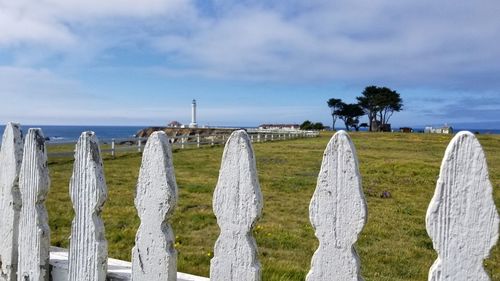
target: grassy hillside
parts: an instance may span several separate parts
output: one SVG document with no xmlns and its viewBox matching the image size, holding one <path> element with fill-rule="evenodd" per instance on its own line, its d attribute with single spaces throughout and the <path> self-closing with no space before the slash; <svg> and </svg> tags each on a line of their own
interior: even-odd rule
<svg viewBox="0 0 500 281">
<path fill-rule="evenodd" d="M 368 223 L 361 234 L 357 249 L 362 261 L 362 273 L 365 280 L 427 280 L 427 273 L 436 256 L 425 229 L 425 212 L 433 194 L 442 157 L 451 136 L 443 135 L 368 133 L 351 133 L 358 153 L 363 186 L 368 204 Z M 323 152 L 331 135 L 324 134 L 318 138 L 254 144 L 261 186 L 264 197 L 264 213 L 255 230 L 263 272 L 263 280 L 303 280 L 309 269 L 310 259 L 318 244 L 309 221 L 308 210 L 309 202 L 315 187 Z M 177 242 L 179 271 L 208 276 L 212 249 L 219 231 L 212 210 L 212 193 L 216 184 L 223 147 L 208 148 L 174 151 L 174 162 L 177 181 L 179 188 L 179 203 L 172 220 Z M 136 153 L 127 153 L 112 159 L 105 154 L 104 161 L 109 197 L 103 212 L 109 246 L 109 256 L 129 260 L 139 222 L 133 202 L 136 182 L 140 164 L 140 155 Z M 49 214 L 53 245 L 67 247 L 73 213 L 68 192 L 68 185 L 72 167 L 72 158 L 49 159 L 52 183 L 47 205 Z M 500 136 L 480 135 L 479 139 L 486 153 L 496 204 L 500 207 Z M 485 263 L 492 280 L 500 281 L 500 246 L 497 245 Z M 391 198 L 381 198 L 380 194 L 385 191 L 390 192 Z M 51 147 L 49 151 L 68 149 L 67 147 Z"/>
</svg>

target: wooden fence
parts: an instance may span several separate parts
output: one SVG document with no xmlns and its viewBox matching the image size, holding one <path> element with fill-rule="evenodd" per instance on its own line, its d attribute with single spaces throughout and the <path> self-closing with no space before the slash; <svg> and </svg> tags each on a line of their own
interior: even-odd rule
<svg viewBox="0 0 500 281">
<path fill-rule="evenodd" d="M 107 191 L 98 141 L 93 132 L 83 132 L 76 146 L 74 167 L 70 185 L 71 199 L 75 210 L 69 250 L 49 247 L 50 235 L 44 203 L 49 186 L 46 151 L 43 135 L 39 129 L 30 129 L 23 143 L 19 125 L 9 123 L 5 130 L 0 156 L 0 236 L 0 280 L 103 280 L 257 281 L 261 279 L 261 267 L 258 259 L 256 242 L 252 235 L 252 229 L 262 213 L 263 200 L 259 185 L 251 139 L 245 131 L 236 131 L 227 139 L 218 180 L 213 199 L 213 206 L 220 232 L 210 266 L 210 279 L 177 272 L 174 235 L 169 220 L 179 199 L 172 161 L 171 144 L 164 132 L 155 132 L 145 145 L 137 186 L 135 204 L 141 221 L 132 253 L 132 263 L 108 259 L 101 212 L 107 196 Z M 439 257 L 429 270 L 429 281 L 489 280 L 482 263 L 498 239 L 499 217 L 493 199 L 484 153 L 475 136 L 468 132 L 461 132 L 454 137 L 446 150 L 435 192 L 427 211 L 426 226 Z M 363 193 L 355 148 L 347 133 L 340 131 L 333 136 L 326 148 L 315 191 L 310 204 L 310 219 L 320 244 L 313 257 L 306 281 L 347 280 L 363 280 L 360 274 L 360 261 L 353 246 L 366 223 L 367 207 Z"/>
</svg>

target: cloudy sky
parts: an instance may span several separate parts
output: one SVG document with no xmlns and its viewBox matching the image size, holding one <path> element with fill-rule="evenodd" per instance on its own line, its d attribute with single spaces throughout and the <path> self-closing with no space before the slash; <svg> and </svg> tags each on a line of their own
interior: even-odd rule
<svg viewBox="0 0 500 281">
<path fill-rule="evenodd" d="M 370 0 L 247 0 L 239 1 L 217 0 L 0 0 L 0 122 L 15 121 L 27 124 L 160 125 L 176 120 L 189 123 L 191 98 L 197 98 L 199 105 L 199 123 L 213 125 L 232 125 L 249 126 L 275 122 L 300 123 L 306 119 L 331 123 L 326 100 L 333 97 L 352 103 L 367 85 L 387 86 L 401 93 L 405 106 L 403 112 L 394 115 L 391 121 L 396 125 L 423 126 L 429 124 L 479 123 L 499 128 L 500 119 L 500 0 L 463 1 L 433 0 L 408 1 Z"/>
</svg>

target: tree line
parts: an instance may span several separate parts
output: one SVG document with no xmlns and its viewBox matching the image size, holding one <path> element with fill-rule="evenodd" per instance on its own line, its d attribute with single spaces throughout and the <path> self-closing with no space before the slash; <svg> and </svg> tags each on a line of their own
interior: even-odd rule
<svg viewBox="0 0 500 281">
<path fill-rule="evenodd" d="M 324 123 L 318 122 L 314 123 L 309 120 L 306 120 L 300 125 L 300 129 L 303 130 L 322 130 L 326 127 L 322 124 Z"/>
<path fill-rule="evenodd" d="M 332 98 L 327 101 L 328 106 L 331 110 L 332 120 L 333 118 L 332 129 L 334 129 L 337 119 L 343 120 L 346 130 L 354 129 L 357 131 L 362 127 L 368 127 L 370 131 L 390 131 L 390 127 L 389 120 L 395 112 L 401 111 L 403 107 L 403 101 L 399 93 L 386 87 L 369 86 L 364 89 L 361 96 L 356 97 L 358 103 L 345 103 L 340 99 Z M 360 123 L 360 117 L 365 115 L 367 115 L 368 119 L 368 123 Z"/>
</svg>

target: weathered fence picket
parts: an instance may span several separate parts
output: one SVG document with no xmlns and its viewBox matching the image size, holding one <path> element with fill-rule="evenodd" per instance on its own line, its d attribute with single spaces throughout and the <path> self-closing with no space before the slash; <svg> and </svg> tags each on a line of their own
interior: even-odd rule
<svg viewBox="0 0 500 281">
<path fill-rule="evenodd" d="M 141 223 L 135 239 L 135 246 L 132 251 L 132 280 L 139 281 L 159 280 L 172 281 L 176 280 L 177 269 L 176 262 L 177 255 L 174 246 L 174 235 L 171 227 L 167 220 L 172 214 L 177 201 L 177 187 L 172 159 L 171 145 L 165 132 L 155 132 L 150 137 L 146 144 L 143 154 L 136 193 L 135 204 Z"/>
<path fill-rule="evenodd" d="M 19 125 L 9 122 L 4 132 L 0 154 L 0 268 L 0 280 L 17 281 L 47 281 L 50 277 L 55 281 L 101 281 L 108 280 L 209 281 L 209 279 L 177 272 L 173 230 L 168 221 L 177 203 L 178 194 L 172 158 L 172 144 L 164 132 L 154 132 L 145 145 L 137 186 L 135 205 L 141 222 L 132 253 L 132 263 L 107 258 L 107 243 L 104 237 L 104 227 L 100 215 L 107 196 L 107 191 L 98 141 L 93 132 L 84 132 L 77 143 L 70 192 L 75 211 L 69 250 L 52 248 L 49 273 L 49 230 L 44 202 L 49 188 L 49 179 L 45 143 L 41 129 L 29 129 L 24 145 Z M 427 213 L 426 226 L 439 257 L 430 269 L 429 281 L 490 280 L 481 264 L 497 241 L 499 230 L 499 215 L 494 204 L 485 156 L 479 143 L 473 134 L 461 131 L 450 143 L 445 154 L 435 192 Z M 332 137 L 325 150 L 316 188 L 310 203 L 309 216 L 320 245 L 312 258 L 306 281 L 346 280 L 361 281 L 360 262 L 353 246 L 366 222 L 367 208 L 363 193 L 355 148 L 348 134 L 341 131 Z M 210 264 L 210 281 L 261 281 L 261 270 L 252 229 L 262 212 L 263 200 L 258 180 L 251 138 L 244 130 L 232 132 L 225 145 L 218 181 L 213 198 L 213 208 L 220 230 L 220 235 L 214 247 L 214 256 Z M 258 134 L 253 140 L 259 141 L 287 139 L 287 134 L 272 136 Z M 188 145 L 188 137 L 181 136 L 181 146 Z M 297 138 L 297 134 L 288 134 L 288 139 Z"/>
<path fill-rule="evenodd" d="M 107 189 L 105 181 L 101 156 L 97 138 L 93 132 L 84 132 L 81 135 L 76 146 L 73 172 L 70 184 L 70 191 L 71 199 L 75 213 L 75 217 L 72 223 L 69 256 L 69 281 L 102 281 L 106 280 L 107 267 L 107 243 L 104 233 L 104 226 L 101 217 L 101 211 L 107 197 Z"/>
<path fill-rule="evenodd" d="M 361 177 L 359 172 L 357 158 L 354 146 L 347 133 L 339 130 L 331 139 L 326 148 L 317 182 L 317 186 L 310 204 L 310 219 L 316 236 L 319 240 L 319 247 L 313 256 L 310 270 L 306 278 L 307 281 L 346 280 L 362 280 L 360 273 L 360 261 L 353 246 L 366 223 L 367 209 L 361 184 Z"/>
<path fill-rule="evenodd" d="M 483 267 L 483 261 L 497 242 L 499 231 L 499 216 L 493 200 L 492 186 L 488 174 L 488 170 L 484 153 L 475 136 L 469 132 L 460 132 L 453 138 L 446 151 L 442 164 L 436 190 L 428 209 L 426 219 L 427 230 L 438 254 L 438 258 L 430 269 L 429 280 L 436 281 L 452 281 L 471 280 L 486 281 L 490 279 Z"/>
<path fill-rule="evenodd" d="M 250 139 L 245 131 L 241 130 L 231 134 L 224 149 L 218 182 L 214 192 L 213 205 L 214 210 L 220 230 L 220 235 L 214 247 L 214 256 L 211 261 L 210 272 L 210 281 L 257 281 L 261 279 L 260 263 L 257 258 L 257 247 L 251 231 L 257 219 L 261 216 L 263 201 L 258 180 L 254 153 Z"/>
<path fill-rule="evenodd" d="M 19 249 L 18 274 L 18 280 L 23 281 L 27 280 L 34 281 L 49 281 L 49 263 L 50 229 L 48 223 L 48 216 L 45 207 L 45 201 L 49 188 L 50 183 L 44 137 L 41 129 L 29 129 L 24 146 L 23 158 L 20 171 L 19 180 L 19 187 L 21 195 L 22 206 L 20 211 L 19 234 Z"/>
<path fill-rule="evenodd" d="M 0 149 L 0 235 L 0 280 L 5 281 L 15 281 L 17 277 L 18 249 L 18 239 L 19 217 L 21 206 L 21 197 L 19 189 L 19 174 L 21 166 L 23 154 L 23 142 L 22 135 L 19 124 L 7 123 L 2 139 L 2 146 Z"/>
</svg>

